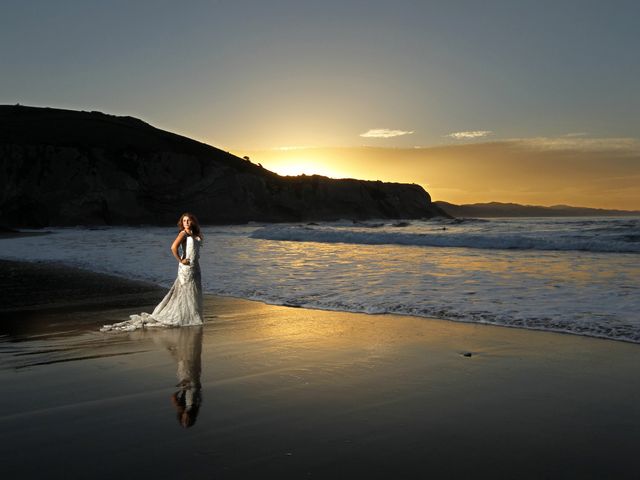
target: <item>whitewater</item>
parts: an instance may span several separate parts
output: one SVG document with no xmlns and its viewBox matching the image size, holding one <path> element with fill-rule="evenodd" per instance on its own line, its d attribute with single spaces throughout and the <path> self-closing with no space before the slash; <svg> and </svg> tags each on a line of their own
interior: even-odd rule
<svg viewBox="0 0 640 480">
<path fill-rule="evenodd" d="M 577 334 L 640 343 L 640 217 L 618 218 L 552 218 L 403 221 L 333 222 L 290 224 L 254 224 L 234 226 L 203 226 L 205 241 L 201 251 L 203 289 L 209 293 L 246 298 L 275 304 L 375 314 L 391 313 Z M 146 280 L 169 288 L 175 276 L 176 263 L 168 249 L 177 232 L 172 228 L 148 227 L 110 227 L 102 228 L 56 228 L 49 235 L 3 239 L 2 259 L 61 263 L 128 278 Z"/>
</svg>

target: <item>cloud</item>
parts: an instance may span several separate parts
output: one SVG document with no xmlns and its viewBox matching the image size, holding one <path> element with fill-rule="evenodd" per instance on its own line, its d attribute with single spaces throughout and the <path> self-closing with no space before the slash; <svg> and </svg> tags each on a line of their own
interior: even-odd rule
<svg viewBox="0 0 640 480">
<path fill-rule="evenodd" d="M 563 135 L 563 137 L 582 137 L 587 136 L 587 133 L 585 132 L 577 132 L 573 133 L 568 133 Z"/>
<path fill-rule="evenodd" d="M 361 137 L 370 138 L 388 138 L 400 136 L 409 135 L 414 133 L 414 131 L 395 130 L 387 129 L 371 129 L 364 133 L 360 134 Z"/>
<path fill-rule="evenodd" d="M 454 132 L 445 136 L 459 140 L 472 139 L 485 137 L 494 133 L 492 131 L 480 130 L 475 131 L 470 131 Z"/>
</svg>

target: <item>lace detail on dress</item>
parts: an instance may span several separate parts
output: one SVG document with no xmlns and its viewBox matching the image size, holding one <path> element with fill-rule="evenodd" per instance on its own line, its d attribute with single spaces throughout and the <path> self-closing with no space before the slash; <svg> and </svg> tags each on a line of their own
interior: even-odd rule
<svg viewBox="0 0 640 480">
<path fill-rule="evenodd" d="M 185 258 L 189 259 L 189 265 L 179 264 L 177 277 L 172 287 L 163 299 L 155 308 L 151 314 L 145 313 L 130 316 L 130 320 L 103 326 L 99 331 L 132 331 L 142 328 L 191 326 L 203 324 L 202 313 L 203 297 L 201 283 L 201 275 L 199 263 L 199 252 L 202 239 L 187 235 Z"/>
</svg>

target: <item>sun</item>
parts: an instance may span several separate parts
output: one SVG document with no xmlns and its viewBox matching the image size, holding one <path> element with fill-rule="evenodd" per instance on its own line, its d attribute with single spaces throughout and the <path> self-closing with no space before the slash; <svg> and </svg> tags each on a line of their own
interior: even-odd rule
<svg viewBox="0 0 640 480">
<path fill-rule="evenodd" d="M 325 165 L 315 162 L 302 159 L 298 160 L 289 160 L 288 158 L 286 162 L 274 162 L 274 164 L 266 167 L 280 175 L 287 176 L 312 175 L 319 175 L 334 178 L 342 178 L 345 176 L 336 170 Z"/>
<path fill-rule="evenodd" d="M 267 150 L 259 150 L 240 152 L 232 152 L 239 156 L 247 155 L 253 163 L 258 163 L 267 169 L 282 176 L 319 175 L 335 179 L 352 178 L 359 178 L 356 172 L 349 168 L 349 163 L 335 157 L 325 150 L 311 147 L 280 147 Z"/>
<path fill-rule="evenodd" d="M 313 175 L 320 175 L 336 179 L 349 177 L 346 173 L 328 163 L 308 158 L 300 157 L 289 157 L 287 158 L 274 158 L 269 160 L 265 160 L 264 167 L 280 175 L 286 176 Z"/>
</svg>

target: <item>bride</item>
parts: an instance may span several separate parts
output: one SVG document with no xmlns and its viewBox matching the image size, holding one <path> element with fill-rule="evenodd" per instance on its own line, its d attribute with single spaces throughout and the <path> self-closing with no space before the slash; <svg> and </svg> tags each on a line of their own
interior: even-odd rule
<svg viewBox="0 0 640 480">
<path fill-rule="evenodd" d="M 179 232 L 171 247 L 171 251 L 178 262 L 178 271 L 177 278 L 169 291 L 164 298 L 155 308 L 151 314 L 131 315 L 130 320 L 109 325 L 104 325 L 100 331 L 130 331 L 147 327 L 170 327 L 203 325 L 202 311 L 203 300 L 201 282 L 201 274 L 198 260 L 200 247 L 203 239 L 197 219 L 194 214 L 186 212 L 182 215 L 178 221 Z"/>
</svg>

